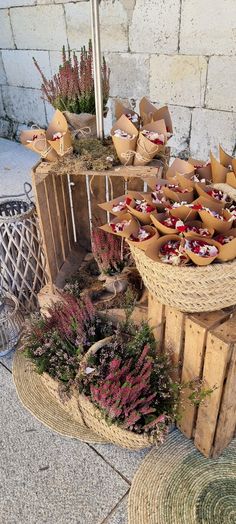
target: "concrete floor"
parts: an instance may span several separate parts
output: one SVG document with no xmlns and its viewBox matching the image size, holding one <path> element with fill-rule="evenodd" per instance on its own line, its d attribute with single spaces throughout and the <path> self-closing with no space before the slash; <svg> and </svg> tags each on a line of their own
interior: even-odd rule
<svg viewBox="0 0 236 524">
<path fill-rule="evenodd" d="M 129 489 L 133 477 L 147 451 L 139 452 L 129 452 L 110 445 L 89 445 L 74 439 L 64 438 L 46 428 L 25 410 L 19 402 L 12 379 L 11 369 L 12 355 L 0 358 L 0 524 L 127 524 L 127 506 Z M 39 158 L 18 144 L 0 138 L 0 195 L 6 195 L 22 193 L 24 181 L 30 181 L 30 168 Z"/>
</svg>

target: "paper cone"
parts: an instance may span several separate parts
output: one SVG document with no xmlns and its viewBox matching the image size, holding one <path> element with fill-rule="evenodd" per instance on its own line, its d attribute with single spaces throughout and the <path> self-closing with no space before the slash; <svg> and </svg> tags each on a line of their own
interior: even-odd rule
<svg viewBox="0 0 236 524">
<path fill-rule="evenodd" d="M 218 248 L 219 251 L 218 255 L 211 257 L 204 257 L 194 253 L 186 248 L 186 252 L 189 257 L 196 265 L 201 266 L 205 266 L 210 264 L 211 263 L 218 257 L 221 250 L 221 245 L 217 242 L 215 240 L 202 238 L 207 244 L 212 245 Z M 199 240 L 199 236 L 196 236 L 191 238 L 191 240 Z"/>
<path fill-rule="evenodd" d="M 131 152 L 135 152 L 138 134 L 138 130 L 129 120 L 124 114 L 119 119 L 113 126 L 111 130 L 111 134 L 114 146 L 121 164 L 125 165 L 129 165 L 133 164 L 134 157 L 135 155 Z M 129 140 L 114 136 L 115 129 L 120 129 L 126 132 L 132 136 L 135 137 Z"/>
<path fill-rule="evenodd" d="M 66 111 L 63 114 L 68 122 L 69 129 L 73 136 L 77 138 L 88 138 L 97 136 L 96 119 L 96 115 L 88 113 L 83 113 L 77 114 Z"/>
<path fill-rule="evenodd" d="M 199 196 L 192 204 L 197 203 L 195 204 L 200 204 L 204 207 L 217 211 L 218 213 L 222 213 L 223 209 L 224 209 L 222 203 L 215 200 L 214 201 L 210 201 L 209 198 L 206 198 L 202 196 Z"/>
<path fill-rule="evenodd" d="M 191 190 L 195 188 L 195 182 L 185 177 L 185 175 L 181 175 L 181 174 L 177 172 L 175 177 L 171 178 L 171 183 L 173 180 L 173 183 L 178 183 L 176 184 L 181 186 L 179 187 L 185 188 L 189 188 L 187 189 Z"/>
<path fill-rule="evenodd" d="M 163 186 L 163 187 L 167 185 L 168 183 L 169 182 L 165 179 L 160 179 L 153 177 L 149 177 L 151 178 L 143 178 L 143 180 L 147 183 L 148 187 L 150 187 L 153 191 L 156 190 L 157 185 Z"/>
<path fill-rule="evenodd" d="M 169 211 L 171 215 L 175 217 L 180 219 L 185 222 L 186 220 L 190 221 L 194 220 L 197 216 L 198 211 L 190 208 L 190 207 L 182 205 L 176 208 L 170 208 Z"/>
<path fill-rule="evenodd" d="M 221 145 L 219 143 L 219 154 L 220 162 L 224 167 L 229 168 L 227 167 L 232 166 L 232 163 L 233 157 L 225 152 Z"/>
<path fill-rule="evenodd" d="M 225 201 L 220 201 L 208 194 L 209 189 L 213 189 L 211 187 L 207 186 L 204 184 L 199 183 L 195 183 L 195 188 L 199 196 L 201 196 L 213 203 L 220 203 L 223 209 L 225 207 L 226 203 Z"/>
<path fill-rule="evenodd" d="M 129 244 L 133 245 L 138 248 L 139 248 L 144 251 L 150 247 L 159 237 L 159 234 L 155 227 L 154 227 L 150 225 L 149 225 L 142 226 L 144 230 L 145 230 L 150 234 L 152 234 L 152 237 L 146 240 L 142 241 L 137 241 L 139 242 L 130 239 L 130 238 L 127 240 Z"/>
<path fill-rule="evenodd" d="M 231 215 L 227 210 L 223 210 L 221 214 L 228 220 L 226 221 L 222 221 L 222 220 L 216 218 L 206 211 L 204 210 L 199 210 L 199 214 L 201 218 L 202 221 L 207 228 L 212 228 L 216 231 L 220 233 L 225 233 L 231 229 L 233 224 L 233 221 L 228 221 L 231 217 Z"/>
<path fill-rule="evenodd" d="M 140 126 L 140 116 L 134 111 L 131 108 L 127 107 L 124 106 L 121 101 L 117 100 L 115 102 L 115 116 L 117 121 L 122 115 L 132 114 L 130 115 L 137 115 L 138 118 L 137 123 L 131 122 L 138 130 Z"/>
<path fill-rule="evenodd" d="M 236 189 L 236 176 L 234 172 L 228 172 L 226 176 L 226 183 L 228 184 L 232 187 Z"/>
<path fill-rule="evenodd" d="M 194 166 L 187 162 L 183 160 L 176 158 L 172 164 L 168 169 L 166 174 L 166 178 L 169 179 L 177 175 L 175 174 L 177 173 L 180 175 L 185 175 L 186 178 L 191 178 L 194 174 Z"/>
<path fill-rule="evenodd" d="M 195 166 L 195 173 L 197 177 L 198 175 L 199 180 L 204 179 L 211 181 L 212 181 L 212 170 L 211 165 L 209 162 L 206 166 L 206 162 L 199 160 L 201 161 L 192 158 L 188 158 L 188 163 L 193 164 L 191 165 Z"/>
<path fill-rule="evenodd" d="M 134 160 L 133 165 L 137 166 L 146 165 L 151 162 L 151 161 L 155 156 L 159 150 L 159 145 L 157 145 L 153 143 L 141 133 L 140 132 L 137 140 L 136 153 Z"/>
<path fill-rule="evenodd" d="M 232 165 L 234 173 L 236 174 L 236 160 L 234 157 L 232 160 Z"/>
<path fill-rule="evenodd" d="M 145 224 L 146 225 L 151 224 L 151 216 L 150 218 L 151 213 L 144 213 L 136 210 L 135 208 L 128 205 L 127 204 L 127 208 L 130 213 L 138 219 L 141 224 Z"/>
<path fill-rule="evenodd" d="M 143 199 L 141 193 L 131 191 L 124 195 L 118 197 L 108 202 L 100 203 L 98 205 L 99 207 L 108 212 L 116 216 L 120 216 L 122 214 L 127 213 L 127 206 L 124 210 L 120 211 L 112 211 L 113 208 L 121 202 L 125 202 L 127 198 L 131 198 L 130 208 L 131 206 L 132 208 L 134 204 L 135 206 L 134 198 L 141 199 Z"/>
<path fill-rule="evenodd" d="M 199 233 L 188 231 L 184 231 L 183 234 L 185 238 L 189 238 L 196 237 L 204 239 L 212 238 L 214 234 L 214 229 L 210 228 L 206 228 L 209 230 L 209 235 L 205 236 L 203 236 Z M 196 220 L 191 220 L 193 221 L 188 221 L 184 224 L 187 226 L 194 226 L 200 228 L 205 228 L 204 224 L 200 221 Z"/>
<path fill-rule="evenodd" d="M 37 153 L 44 159 L 50 162 L 54 162 L 58 160 L 58 156 L 56 152 L 55 152 L 47 141 L 46 134 L 45 130 L 41 129 L 34 129 L 30 130 L 22 131 L 20 135 L 20 140 L 23 145 L 27 148 Z"/>
<path fill-rule="evenodd" d="M 168 107 L 167 106 L 163 106 L 163 107 L 159 109 L 153 104 L 149 101 L 147 97 L 143 97 L 140 101 L 139 105 L 141 118 L 143 123 L 143 125 L 145 125 L 153 121 L 161 120 L 164 119 L 167 131 L 172 134 L 173 133 L 173 129 L 172 122 Z"/>
<path fill-rule="evenodd" d="M 175 240 L 179 241 L 182 246 L 184 245 L 184 241 L 182 238 L 175 234 L 168 234 L 166 235 L 161 237 L 154 242 L 152 244 L 146 251 L 146 254 L 150 259 L 164 263 L 165 262 L 162 262 L 159 255 L 161 247 L 170 240 Z M 188 256 L 184 253 L 185 260 L 181 263 L 181 265 L 185 265 L 189 260 Z M 171 286 L 171 281 L 170 284 Z"/>
<path fill-rule="evenodd" d="M 166 202 L 160 203 L 155 202 L 155 200 L 153 200 L 152 193 L 141 193 L 143 199 L 144 199 L 150 204 L 154 206 L 158 211 L 159 212 L 163 212 L 165 209 L 165 207 L 170 205 L 170 203 L 167 199 Z M 159 191 L 156 191 L 157 195 L 161 199 L 163 196 L 165 199 L 164 193 Z"/>
<path fill-rule="evenodd" d="M 184 202 L 191 203 L 193 200 L 193 189 L 192 189 L 186 193 L 179 193 L 172 189 L 167 186 L 168 187 L 163 187 L 163 192 L 167 199 L 169 199 L 175 202 Z"/>
<path fill-rule="evenodd" d="M 72 152 L 72 140 L 71 135 L 68 129 L 67 121 L 63 113 L 58 110 L 56 110 L 52 119 L 46 132 L 46 136 L 47 140 L 51 146 L 55 151 L 61 157 L 70 152 Z M 61 133 L 62 137 L 56 140 L 53 140 L 53 135 L 56 133 Z"/>
<path fill-rule="evenodd" d="M 151 220 L 152 222 L 160 233 L 163 235 L 173 234 L 177 234 L 178 232 L 178 230 L 177 229 L 168 227 L 162 224 L 161 221 L 164 220 L 169 217 L 168 213 L 156 213 L 156 212 L 151 214 Z"/>
<path fill-rule="evenodd" d="M 137 235 L 138 232 L 140 227 L 140 226 L 138 222 L 131 214 L 127 213 L 126 213 L 121 216 L 114 219 L 111 223 L 115 224 L 119 223 L 123 221 L 130 221 L 130 224 L 122 231 L 118 232 L 114 232 L 111 227 L 109 223 L 99 227 L 104 231 L 126 238 L 129 238 L 130 234 Z"/>
<path fill-rule="evenodd" d="M 212 179 L 214 183 L 225 183 L 226 181 L 226 176 L 228 172 L 228 168 L 225 167 L 221 165 L 211 152 L 210 153 L 211 166 L 212 174 Z"/>
<path fill-rule="evenodd" d="M 234 239 L 232 240 L 228 243 L 224 245 L 221 244 L 221 249 L 219 254 L 217 258 L 218 258 L 219 261 L 224 262 L 230 261 L 236 258 L 236 229 L 232 229 L 227 233 L 222 236 L 234 236 Z M 217 238 L 216 236 L 216 240 L 217 242 Z"/>
</svg>

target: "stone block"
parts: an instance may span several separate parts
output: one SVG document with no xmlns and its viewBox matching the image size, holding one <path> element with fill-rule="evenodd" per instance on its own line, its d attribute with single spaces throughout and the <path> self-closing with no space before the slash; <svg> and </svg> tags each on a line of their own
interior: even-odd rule
<svg viewBox="0 0 236 524">
<path fill-rule="evenodd" d="M 168 141 L 168 145 L 171 147 L 171 154 L 176 157 L 180 155 L 181 157 L 185 156 L 189 156 L 189 141 L 190 135 L 191 113 L 191 109 L 187 108 L 188 107 L 172 106 L 170 104 L 169 108 L 171 115 L 173 124 L 174 132 L 173 137 Z"/>
<path fill-rule="evenodd" d="M 0 85 L 2 84 L 6 84 L 6 76 L 3 63 L 2 57 L 2 53 L 0 51 Z"/>
<path fill-rule="evenodd" d="M 145 0 L 137 0 L 135 6 L 133 14 L 132 21 L 130 28 L 129 37 L 131 51 L 136 52 L 171 54 L 177 52 L 178 46 L 179 15 L 180 5 L 180 0 L 149 0 L 148 2 Z"/>
<path fill-rule="evenodd" d="M 17 48 L 24 49 L 57 50 L 61 48 L 67 41 L 66 28 L 63 7 L 62 5 L 40 5 L 33 7 L 11 8 L 11 18 L 14 36 Z"/>
<path fill-rule="evenodd" d="M 0 137 L 5 138 L 11 138 L 11 124 L 8 120 L 1 118 L 0 119 Z"/>
<path fill-rule="evenodd" d="M 1 88 L 0 89 L 0 118 L 5 116 L 5 111 L 3 103 L 3 100 Z"/>
<path fill-rule="evenodd" d="M 16 86 L 36 88 L 40 89 L 42 82 L 40 74 L 34 65 L 32 57 L 36 59 L 47 79 L 51 77 L 51 71 L 48 51 L 39 51 L 17 50 L 2 50 L 2 57 L 7 78 L 8 85 Z"/>
<path fill-rule="evenodd" d="M 39 0 L 6 0 L 1 0 L 1 4 L 0 7 L 3 8 L 10 8 L 20 6 L 29 6 L 36 5 L 38 1 L 39 4 Z M 51 0 L 47 0 L 49 4 L 49 2 Z"/>
<path fill-rule="evenodd" d="M 211 108 L 229 111 L 236 111 L 235 84 L 236 86 L 236 57 L 216 56 L 210 58 L 208 68 L 207 88 L 206 95 L 206 107 Z"/>
<path fill-rule="evenodd" d="M 181 19 L 180 50 L 181 53 L 202 55 L 235 55 L 236 51 L 236 2 L 233 0 L 218 1 L 214 0 L 183 0 L 182 5 Z"/>
<path fill-rule="evenodd" d="M 149 56 L 145 54 L 132 54 L 124 53 L 120 54 L 112 53 L 106 57 L 111 70 L 110 85 L 110 96 L 122 98 L 138 98 L 149 94 Z"/>
<path fill-rule="evenodd" d="M 11 26 L 10 22 L 10 18 L 9 14 L 8 9 L 0 9 L 0 29 L 1 27 L 0 36 L 0 49 L 11 48 L 15 48 L 14 43 Z"/>
<path fill-rule="evenodd" d="M 18 122 L 29 124 L 33 123 L 42 126 L 46 126 L 46 119 L 44 103 L 42 99 L 40 90 L 25 88 L 10 86 L 3 86 L 2 89 L 4 103 L 6 110 L 7 115 L 9 118 Z"/>
<path fill-rule="evenodd" d="M 236 115 L 235 113 L 219 111 L 214 111 L 206 109 L 197 108 L 193 110 L 191 131 L 190 148 L 191 156 L 199 159 L 208 160 L 210 148 L 218 157 L 218 146 L 220 142 L 222 146 L 230 155 L 235 147 L 235 141 Z"/>
<path fill-rule="evenodd" d="M 101 46 L 103 51 L 120 51 L 120 52 L 128 50 L 128 22 L 127 13 L 120 0 L 116 0 L 115 2 L 110 2 L 110 0 L 102 0 L 100 4 L 100 20 Z M 76 4 L 72 3 L 65 5 L 65 9 L 67 25 L 68 39 L 71 48 L 79 50 L 83 45 L 87 45 L 89 38 L 91 38 L 91 31 L 90 8 L 89 2 L 80 2 Z"/>
<path fill-rule="evenodd" d="M 167 103 L 192 107 L 201 106 L 204 101 L 204 96 L 206 79 L 207 61 L 204 57 L 178 55 L 174 56 L 162 55 L 152 55 L 150 59 L 150 93 L 151 99 L 156 100 L 162 104 Z"/>
</svg>

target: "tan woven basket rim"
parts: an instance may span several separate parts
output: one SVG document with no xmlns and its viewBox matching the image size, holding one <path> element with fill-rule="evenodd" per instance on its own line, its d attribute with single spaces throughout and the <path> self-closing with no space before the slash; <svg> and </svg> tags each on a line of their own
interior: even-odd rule
<svg viewBox="0 0 236 524">
<path fill-rule="evenodd" d="M 0 206 L 12 202 L 22 202 L 25 204 L 27 204 L 28 208 L 27 210 L 21 213 L 11 216 L 2 216 L 0 213 L 0 224 L 17 222 L 21 220 L 26 219 L 30 217 L 36 212 L 36 208 L 34 203 L 32 202 L 27 202 L 27 200 L 18 199 L 6 199 L 0 202 Z"/>
</svg>

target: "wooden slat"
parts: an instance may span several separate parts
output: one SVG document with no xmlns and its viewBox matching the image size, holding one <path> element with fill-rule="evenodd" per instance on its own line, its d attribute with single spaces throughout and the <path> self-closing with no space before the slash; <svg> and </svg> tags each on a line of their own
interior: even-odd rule
<svg viewBox="0 0 236 524">
<path fill-rule="evenodd" d="M 148 296 L 148 322 L 153 331 L 153 333 L 158 344 L 158 350 L 162 350 L 163 337 L 164 331 L 164 322 L 165 306 L 157 301 L 155 297 L 149 293 Z"/>
<path fill-rule="evenodd" d="M 194 444 L 206 457 L 211 456 L 212 449 L 216 428 L 217 421 L 222 395 L 225 376 L 228 363 L 231 352 L 231 344 L 220 339 L 217 333 L 218 327 L 215 332 L 209 332 L 207 338 L 206 350 L 204 363 L 203 376 L 203 380 L 204 388 L 209 389 L 213 389 L 213 391 L 199 407 L 196 425 Z"/>
<path fill-rule="evenodd" d="M 58 222 L 59 229 L 62 247 L 63 257 L 64 261 L 69 253 L 69 241 L 66 220 L 66 216 L 69 211 L 65 208 L 63 194 L 62 181 L 61 177 L 52 176 L 53 183 L 55 196 L 57 210 Z"/>
<path fill-rule="evenodd" d="M 128 190 L 133 191 L 138 191 L 142 192 L 144 187 L 144 183 L 143 180 L 137 177 L 135 178 L 129 178 L 128 181 Z"/>
<path fill-rule="evenodd" d="M 99 207 L 97 203 L 102 203 L 106 201 L 106 176 L 100 177 L 90 177 L 89 175 L 89 179 L 90 193 L 91 203 L 92 217 L 93 227 L 96 227 L 102 225 L 107 222 L 107 216 L 106 212 Z"/>
<path fill-rule="evenodd" d="M 51 227 L 52 235 L 52 242 L 54 243 L 56 260 L 58 271 L 63 264 L 64 260 L 61 238 L 59 224 L 57 208 L 53 182 L 53 176 L 48 176 L 45 180 L 46 198 L 48 206 L 49 214 L 49 219 Z"/>
<path fill-rule="evenodd" d="M 77 242 L 80 246 L 90 252 L 91 248 L 90 232 L 89 217 L 88 206 L 86 186 L 86 178 L 82 176 L 72 176 L 71 181 L 75 184 L 72 187 L 72 196 L 74 212 L 75 224 L 77 238 Z"/>
<path fill-rule="evenodd" d="M 71 204 L 69 194 L 69 190 L 67 177 L 60 176 L 62 187 L 63 200 L 65 212 L 66 225 L 68 242 L 69 242 L 69 248 L 70 250 L 74 249 L 75 245 L 74 234 L 72 220 Z"/>
<path fill-rule="evenodd" d="M 186 318 L 185 329 L 185 338 L 183 358 L 183 364 L 181 381 L 184 385 L 196 379 L 201 379 L 206 345 L 207 330 L 215 328 L 220 323 L 227 319 L 228 315 L 222 311 L 217 312 L 196 314 Z M 191 438 L 193 434 L 197 411 L 197 407 L 189 400 L 189 396 L 191 393 L 191 389 L 185 386 L 180 395 L 180 419 L 178 425 L 179 429 L 184 433 L 186 437 Z"/>
<path fill-rule="evenodd" d="M 183 313 L 166 305 L 165 310 L 165 325 L 164 348 L 164 352 L 169 354 L 172 363 L 175 368 L 172 374 L 173 379 L 178 379 L 180 376 L 182 364 L 182 359 L 184 340 L 184 335 L 185 321 L 186 315 Z"/>
</svg>

